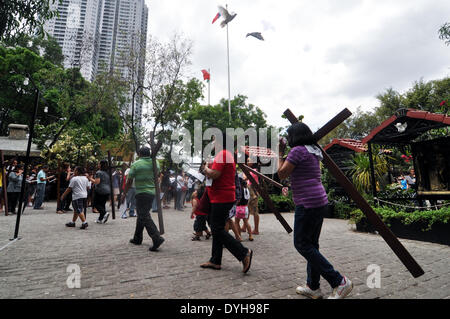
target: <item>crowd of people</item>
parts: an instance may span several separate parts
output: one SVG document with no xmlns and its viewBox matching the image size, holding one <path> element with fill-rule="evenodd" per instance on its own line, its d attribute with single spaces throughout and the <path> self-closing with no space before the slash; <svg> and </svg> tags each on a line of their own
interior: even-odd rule
<svg viewBox="0 0 450 319">
<path fill-rule="evenodd" d="M 107 161 L 103 160 L 99 162 L 96 171 L 89 171 L 77 165 L 72 172 L 70 165 L 64 165 L 63 173 L 58 174 L 61 197 L 58 202 L 57 213 L 64 213 L 73 208 L 73 218 L 65 226 L 74 228 L 79 217 L 81 221 L 81 229 L 87 229 L 88 225 L 86 218 L 87 207 L 91 205 L 93 213 L 98 213 L 97 223 L 104 224 L 108 221 L 107 203 L 111 196 L 122 205 L 122 218 L 137 216 L 134 234 L 129 243 L 135 245 L 142 245 L 144 229 L 153 241 L 150 251 L 157 251 L 165 240 L 161 235 L 151 216 L 150 211 L 157 211 L 159 205 L 164 209 L 170 208 L 172 199 L 174 209 L 183 213 L 187 203 L 191 202 L 192 208 L 190 215 L 193 220 L 193 241 L 212 238 L 210 259 L 200 264 L 201 268 L 218 270 L 222 268 L 223 249 L 227 249 L 242 265 L 242 272 L 247 273 L 251 266 L 254 251 L 243 244 L 242 234 L 247 233 L 249 241 L 254 241 L 254 235 L 259 235 L 258 188 L 258 175 L 251 173 L 253 184 L 246 176 L 237 170 L 235 154 L 226 149 L 217 148 L 217 145 L 226 145 L 226 134 L 224 134 L 222 143 L 213 142 L 216 153 L 214 158 L 201 165 L 200 172 L 204 177 L 202 182 L 182 170 L 159 172 L 159 164 L 156 163 L 158 178 L 154 178 L 154 165 L 149 147 L 142 147 L 138 152 L 139 159 L 129 166 L 125 164 L 118 168 L 110 175 Z M 331 298 L 344 298 L 352 291 L 353 285 L 350 279 L 338 272 L 319 250 L 319 240 L 324 216 L 328 207 L 328 198 L 321 181 L 320 161 L 322 160 L 322 152 L 315 144 L 312 132 L 305 124 L 300 122 L 292 125 L 287 131 L 290 150 L 285 157 L 286 145 L 280 142 L 278 177 L 282 180 L 291 177 L 291 188 L 295 205 L 294 228 L 294 246 L 307 262 L 306 272 L 307 280 L 306 285 L 297 287 L 296 292 L 311 298 L 323 298 L 320 288 L 320 278 L 323 277 L 330 285 L 333 290 Z M 54 181 L 55 175 L 48 172 L 48 166 L 44 165 L 38 170 L 34 168 L 26 178 L 30 185 L 35 183 L 34 192 L 34 209 L 41 209 L 45 196 L 45 184 Z M 8 198 L 11 202 L 10 211 L 14 212 L 23 172 L 23 167 L 15 161 L 11 164 L 15 168 L 9 169 L 8 180 Z M 257 164 L 248 160 L 247 164 L 257 170 Z M 161 198 L 156 198 L 158 183 L 161 191 Z M 250 218 L 253 214 L 253 228 Z"/>
<path fill-rule="evenodd" d="M 43 204 L 46 194 L 46 186 L 50 183 L 55 182 L 55 175 L 49 175 L 49 169 L 48 165 L 32 165 L 26 176 L 24 176 L 24 167 L 23 163 L 19 163 L 15 157 L 3 164 L 4 170 L 4 174 L 0 174 L 0 211 L 2 211 L 6 201 L 8 202 L 8 214 L 16 215 L 19 204 L 23 180 L 25 179 L 24 197 L 22 200 L 23 207 L 26 206 L 33 207 L 33 209 L 39 210 L 43 209 Z M 6 200 L 4 197 L 4 188 L 6 188 Z M 3 176 L 5 176 L 5 181 L 3 181 Z"/>
</svg>

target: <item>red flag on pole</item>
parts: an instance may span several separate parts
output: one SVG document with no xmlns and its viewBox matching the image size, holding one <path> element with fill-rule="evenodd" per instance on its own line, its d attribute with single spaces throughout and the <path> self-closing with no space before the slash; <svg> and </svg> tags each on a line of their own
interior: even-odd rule
<svg viewBox="0 0 450 319">
<path fill-rule="evenodd" d="M 219 13 L 217 13 L 217 14 L 214 18 L 212 22 L 212 24 L 222 15 Z"/>
<path fill-rule="evenodd" d="M 210 79 L 210 73 L 207 72 L 209 71 L 203 70 L 200 71 L 204 74 L 203 75 L 204 80 L 205 80 L 209 81 Z"/>
</svg>

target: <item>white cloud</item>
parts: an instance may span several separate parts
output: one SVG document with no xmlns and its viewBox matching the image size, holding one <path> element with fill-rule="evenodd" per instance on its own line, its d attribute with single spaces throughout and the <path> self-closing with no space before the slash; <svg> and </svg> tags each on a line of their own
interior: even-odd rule
<svg viewBox="0 0 450 319">
<path fill-rule="evenodd" d="M 229 27 L 231 83 L 231 95 L 242 94 L 248 96 L 248 101 L 262 108 L 270 124 L 281 126 L 289 124 L 280 115 L 288 106 L 295 114 L 304 114 L 305 120 L 313 129 L 317 129 L 345 107 L 354 112 L 359 105 L 368 110 L 379 104 L 374 97 L 388 87 L 401 91 L 408 89 L 413 82 L 422 78 L 429 80 L 449 76 L 450 50 L 438 37 L 438 28 L 449 20 L 450 0 L 397 0 L 352 0 L 280 1 L 258 0 L 246 1 L 228 0 L 228 8 L 238 14 Z M 148 0 L 149 12 L 149 33 L 161 40 L 169 39 L 174 32 L 181 32 L 194 42 L 191 71 L 189 75 L 202 79 L 201 69 L 211 69 L 211 103 L 215 104 L 228 96 L 227 79 L 226 30 L 219 25 L 220 21 L 211 24 L 220 3 L 206 0 Z M 263 34 L 265 41 L 245 37 L 246 33 L 255 31 Z"/>
</svg>

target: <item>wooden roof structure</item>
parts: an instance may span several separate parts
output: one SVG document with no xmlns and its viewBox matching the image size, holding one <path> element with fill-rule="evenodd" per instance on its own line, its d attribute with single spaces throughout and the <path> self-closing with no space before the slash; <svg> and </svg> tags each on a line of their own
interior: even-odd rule
<svg viewBox="0 0 450 319">
<path fill-rule="evenodd" d="M 336 145 L 344 147 L 359 153 L 367 151 L 367 144 L 365 144 L 358 140 L 350 139 L 339 139 L 335 138 L 337 139 L 333 139 L 331 143 L 324 147 L 324 151 L 328 151 L 329 150 L 334 146 Z"/>
<path fill-rule="evenodd" d="M 408 144 L 415 139 L 429 130 L 450 126 L 450 116 L 443 114 L 438 114 L 420 110 L 410 109 L 398 109 L 396 113 L 372 130 L 361 142 L 385 145 L 401 145 Z"/>
</svg>

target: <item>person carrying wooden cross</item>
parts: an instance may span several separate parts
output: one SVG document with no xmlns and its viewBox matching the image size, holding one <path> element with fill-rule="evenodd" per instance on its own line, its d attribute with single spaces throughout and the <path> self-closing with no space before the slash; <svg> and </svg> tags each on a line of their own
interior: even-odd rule
<svg viewBox="0 0 450 319">
<path fill-rule="evenodd" d="M 324 216 L 328 208 L 328 198 L 321 181 L 320 162 L 323 157 L 320 149 L 315 144 L 313 134 L 306 124 L 299 122 L 290 126 L 287 131 L 288 135 L 288 143 L 291 149 L 285 161 L 283 157 L 286 147 L 284 140 L 280 140 L 280 147 L 278 175 L 281 180 L 291 176 L 291 186 L 295 205 L 294 236 L 294 245 L 297 250 L 307 261 L 307 286 L 300 286 L 296 288 L 297 293 L 314 299 L 323 298 L 320 288 L 320 276 L 324 277 L 334 290 L 328 299 L 343 299 L 353 290 L 353 283 L 346 277 L 341 275 L 319 251 L 319 239 Z"/>
</svg>

